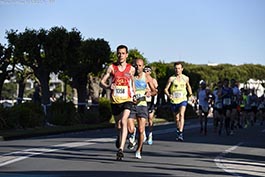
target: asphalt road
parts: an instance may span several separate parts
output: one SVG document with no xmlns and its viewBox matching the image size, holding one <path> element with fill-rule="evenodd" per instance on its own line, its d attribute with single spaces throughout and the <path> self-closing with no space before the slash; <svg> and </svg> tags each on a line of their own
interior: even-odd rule
<svg viewBox="0 0 265 177">
<path fill-rule="evenodd" d="M 265 126 L 256 125 L 243 129 L 238 129 L 233 136 L 228 136 L 224 134 L 219 136 L 213 132 L 212 125 L 209 125 L 209 131 L 207 136 L 199 134 L 198 120 L 190 120 L 186 122 L 184 136 L 184 142 L 177 142 L 175 139 L 175 124 L 167 124 L 155 126 L 154 131 L 154 145 L 146 145 L 145 143 L 141 160 L 134 158 L 134 151 L 125 150 L 125 158 L 121 161 L 116 161 L 115 134 L 115 129 L 96 130 L 83 132 L 63 134 L 54 136 L 41 137 L 21 140 L 3 141 L 0 142 L 0 176 L 7 177 L 85 177 L 89 176 L 93 177 L 102 176 L 129 177 L 187 176 L 191 177 L 204 176 L 216 176 L 220 177 L 235 176 L 265 176 Z"/>
</svg>

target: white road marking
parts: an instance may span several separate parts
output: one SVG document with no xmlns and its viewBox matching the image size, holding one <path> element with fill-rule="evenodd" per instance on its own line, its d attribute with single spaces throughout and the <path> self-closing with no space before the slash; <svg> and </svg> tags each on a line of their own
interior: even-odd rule
<svg viewBox="0 0 265 177">
<path fill-rule="evenodd" d="M 0 167 L 8 165 L 28 158 L 34 156 L 50 152 L 77 147 L 84 146 L 86 146 L 98 143 L 111 142 L 115 140 L 116 139 L 110 138 L 98 138 L 96 139 L 92 139 L 80 142 L 76 142 L 60 144 L 51 146 L 49 147 L 33 148 L 20 151 L 13 152 L 1 155 L 0 158 Z"/>
<path fill-rule="evenodd" d="M 242 161 L 230 160 L 227 158 L 226 157 L 228 153 L 230 153 L 235 150 L 244 143 L 241 142 L 236 145 L 226 150 L 215 158 L 214 161 L 217 166 L 226 172 L 234 176 L 240 177 L 239 173 L 242 176 L 248 175 L 261 176 L 265 176 L 265 172 L 264 167 L 265 169 L 265 164 L 263 163 L 254 162 L 248 161 Z"/>
<path fill-rule="evenodd" d="M 56 151 L 66 149 L 77 147 L 86 146 L 98 143 L 109 142 L 115 141 L 115 139 L 113 138 L 99 138 L 95 139 L 91 139 L 84 141 L 79 142 L 75 142 L 60 144 L 47 147 L 43 147 L 37 148 L 27 149 L 19 151 L 17 151 L 1 155 L 0 156 L 0 167 L 8 165 L 31 157 L 34 156 L 42 154 Z M 156 134 L 164 134 L 176 131 L 176 128 L 169 128 L 171 129 L 166 129 L 154 131 L 153 133 Z M 186 128 L 184 129 L 189 129 L 196 128 L 199 126 L 197 125 L 188 125 L 184 127 Z"/>
<path fill-rule="evenodd" d="M 42 154 L 56 151 L 66 149 L 83 146 L 86 146 L 98 143 L 109 142 L 115 141 L 115 139 L 113 138 L 98 138 L 96 139 L 90 139 L 85 141 L 79 142 L 74 142 L 61 144 L 55 145 L 49 147 L 35 148 L 18 151 L 0 155 L 0 167 L 8 165 L 31 157 L 34 156 Z M 154 134 L 163 134 L 170 133 L 176 131 L 176 128 L 168 128 L 170 129 L 166 129 L 153 131 Z M 190 129 L 199 127 L 199 125 L 187 125 L 186 124 L 185 129 Z"/>
</svg>

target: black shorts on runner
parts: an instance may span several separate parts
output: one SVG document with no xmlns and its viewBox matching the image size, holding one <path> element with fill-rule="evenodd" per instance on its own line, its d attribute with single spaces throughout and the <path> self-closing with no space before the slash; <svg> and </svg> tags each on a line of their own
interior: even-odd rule
<svg viewBox="0 0 265 177">
<path fill-rule="evenodd" d="M 152 113 L 155 109 L 155 105 L 151 102 L 147 102 L 148 112 L 148 113 Z"/>
<path fill-rule="evenodd" d="M 132 108 L 132 104 L 134 103 L 130 102 L 123 102 L 125 103 L 115 104 L 111 104 L 112 114 L 115 116 L 117 116 L 121 114 L 125 109 L 129 109 L 130 111 Z"/>
</svg>

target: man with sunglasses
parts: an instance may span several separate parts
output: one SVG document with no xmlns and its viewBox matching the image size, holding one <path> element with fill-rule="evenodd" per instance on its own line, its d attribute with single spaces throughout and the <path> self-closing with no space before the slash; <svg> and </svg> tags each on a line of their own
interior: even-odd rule
<svg viewBox="0 0 265 177">
<path fill-rule="evenodd" d="M 155 106 L 157 102 L 157 95 L 153 96 L 151 96 L 151 94 L 147 94 L 150 96 L 147 96 L 146 98 L 148 109 L 148 122 L 149 132 L 147 142 L 148 145 L 152 145 L 153 143 L 153 133 L 152 135 L 153 127 L 153 121 L 155 110 Z M 144 71 L 146 74 L 151 76 L 151 74 L 152 70 L 150 66 L 145 66 Z M 158 86 L 158 83 L 156 79 L 152 77 L 152 80 L 156 90 L 159 91 L 157 90 Z M 149 92 L 151 91 L 149 87 L 148 88 L 147 92 Z"/>
</svg>

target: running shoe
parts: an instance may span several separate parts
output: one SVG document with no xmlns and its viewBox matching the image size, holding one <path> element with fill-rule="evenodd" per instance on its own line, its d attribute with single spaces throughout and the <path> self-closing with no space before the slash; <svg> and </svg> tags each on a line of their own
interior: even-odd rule
<svg viewBox="0 0 265 177">
<path fill-rule="evenodd" d="M 152 145 L 153 143 L 152 136 L 152 132 L 150 133 L 149 134 L 147 142 L 148 145 Z"/>
<path fill-rule="evenodd" d="M 232 135 L 234 135 L 234 131 L 232 129 L 230 132 L 230 135 L 234 136 Z"/>
<path fill-rule="evenodd" d="M 249 125 L 249 121 L 247 121 L 244 126 L 244 128 L 247 128 Z"/>
<path fill-rule="evenodd" d="M 135 156 L 137 159 L 141 159 L 141 153 L 137 151 L 136 150 Z"/>
<path fill-rule="evenodd" d="M 127 148 L 130 150 L 133 150 L 135 148 L 136 142 L 137 141 L 130 142 L 130 140 Z"/>
<path fill-rule="evenodd" d="M 54 127 L 56 125 L 49 123 L 47 120 L 45 123 L 45 127 Z"/>
<path fill-rule="evenodd" d="M 179 136 L 179 132 L 177 128 L 176 133 L 176 139 L 178 142 L 179 138 L 178 140 Z"/>
<path fill-rule="evenodd" d="M 178 140 L 180 141 L 184 141 L 183 134 L 184 133 L 179 133 Z"/>
<path fill-rule="evenodd" d="M 118 160 L 122 160 L 122 159 L 124 156 L 122 149 L 119 149 L 116 155 L 116 159 Z"/>
</svg>

